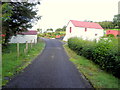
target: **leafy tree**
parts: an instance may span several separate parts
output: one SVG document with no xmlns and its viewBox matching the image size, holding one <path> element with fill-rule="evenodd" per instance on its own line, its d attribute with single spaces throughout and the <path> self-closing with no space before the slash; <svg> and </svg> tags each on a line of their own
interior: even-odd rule
<svg viewBox="0 0 120 90">
<path fill-rule="evenodd" d="M 39 29 L 38 27 L 37 31 L 41 33 L 42 33 L 42 29 Z"/>
<path fill-rule="evenodd" d="M 63 26 L 62 31 L 66 31 L 66 26 Z"/>
<path fill-rule="evenodd" d="M 63 26 L 63 28 L 58 28 L 57 27 L 56 32 L 65 31 L 66 31 L 66 26 Z"/>
<path fill-rule="evenodd" d="M 57 28 L 55 32 L 59 32 L 63 30 L 60 28 L 58 28 L 58 30 Z"/>
<path fill-rule="evenodd" d="M 46 30 L 48 31 L 53 31 L 53 29 L 51 28 L 49 29 Z"/>
<path fill-rule="evenodd" d="M 12 8 L 8 3 L 4 3 L 2 6 L 2 12 L 3 10 L 2 15 L 2 21 L 4 22 L 8 20 L 10 20 L 10 16 L 11 16 L 13 12 L 12 13 Z"/>
<path fill-rule="evenodd" d="M 40 16 L 35 16 L 37 15 L 37 11 L 34 7 L 38 4 L 36 3 L 31 3 L 25 2 L 19 3 L 21 2 L 16 2 L 12 3 L 14 2 L 10 2 L 8 3 L 2 3 L 2 7 L 4 7 L 5 9 L 2 9 L 2 12 L 4 16 L 2 16 L 2 24 L 3 22 L 2 27 L 3 27 L 2 29 L 2 33 L 6 35 L 5 38 L 4 45 L 7 45 L 11 36 L 16 35 L 18 32 L 27 31 L 27 28 L 31 28 L 32 26 L 32 24 L 31 23 L 38 20 L 39 18 L 40 20 Z M 7 15 L 4 13 L 8 12 L 8 14 Z M 6 11 L 6 9 L 7 8 L 8 11 Z"/>
<path fill-rule="evenodd" d="M 120 14 L 116 15 L 115 15 L 113 19 L 113 22 L 116 27 L 116 28 L 120 28 Z"/>
<path fill-rule="evenodd" d="M 104 21 L 100 22 L 96 22 L 98 23 L 105 29 L 110 29 L 114 28 L 114 25 L 112 21 Z"/>
</svg>

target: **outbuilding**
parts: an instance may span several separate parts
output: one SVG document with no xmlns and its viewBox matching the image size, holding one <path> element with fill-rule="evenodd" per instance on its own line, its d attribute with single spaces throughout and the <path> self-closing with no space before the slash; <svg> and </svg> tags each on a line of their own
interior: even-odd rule
<svg viewBox="0 0 120 90">
<path fill-rule="evenodd" d="M 107 36 L 110 34 L 114 35 L 114 37 L 119 37 L 120 35 L 120 31 L 116 30 L 107 30 L 106 33 Z"/>
<path fill-rule="evenodd" d="M 35 30 L 30 30 L 30 31 L 18 33 L 16 36 L 12 36 L 11 41 L 10 39 L 10 43 L 26 43 L 26 41 L 29 43 L 37 43 L 37 31 Z"/>
<path fill-rule="evenodd" d="M 104 30 L 98 23 L 88 22 L 74 20 L 70 20 L 67 25 L 66 30 L 66 34 L 63 40 L 66 41 L 70 38 L 73 37 L 79 37 L 85 40 L 92 40 L 90 41 L 97 39 L 98 39 L 104 35 Z"/>
</svg>

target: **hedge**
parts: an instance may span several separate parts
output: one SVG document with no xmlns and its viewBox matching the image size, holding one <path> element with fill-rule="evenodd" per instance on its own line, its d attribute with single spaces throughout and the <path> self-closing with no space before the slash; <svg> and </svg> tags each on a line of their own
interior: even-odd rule
<svg viewBox="0 0 120 90">
<path fill-rule="evenodd" d="M 73 37 L 75 38 L 71 38 L 68 40 L 68 44 L 69 48 L 71 48 L 73 50 L 79 55 L 86 57 L 86 58 L 91 60 L 93 61 L 101 67 L 101 69 L 103 69 L 111 73 L 115 76 L 120 78 L 119 72 L 120 68 L 120 50 L 119 52 L 118 48 L 120 45 L 117 44 L 119 44 L 117 39 L 110 38 L 107 40 L 102 39 L 98 42 L 97 43 L 93 41 L 89 41 L 80 39 L 81 38 Z"/>
</svg>

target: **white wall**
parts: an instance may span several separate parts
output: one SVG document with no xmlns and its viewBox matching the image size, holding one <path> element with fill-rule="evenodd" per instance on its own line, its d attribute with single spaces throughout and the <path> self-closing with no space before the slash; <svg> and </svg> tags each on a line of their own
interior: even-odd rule
<svg viewBox="0 0 120 90">
<path fill-rule="evenodd" d="M 66 41 L 70 38 L 73 37 L 80 37 L 84 39 L 84 40 L 88 39 L 86 40 L 91 40 L 98 39 L 104 35 L 104 33 L 103 29 L 97 29 L 91 28 L 87 28 L 87 30 L 85 33 L 85 28 L 81 27 L 75 27 L 70 21 L 68 25 L 66 28 L 66 35 L 63 40 Z M 69 30 L 70 32 L 70 27 L 72 27 L 72 31 L 70 34 Z M 97 36 L 94 35 L 97 34 Z"/>
<path fill-rule="evenodd" d="M 70 37 L 71 39 L 72 35 L 69 31 L 70 31 L 70 27 L 72 27 L 72 32 L 74 28 L 75 31 L 75 27 L 74 26 L 70 21 L 68 25 L 66 28 L 66 34 L 64 38 L 62 39 L 65 41 L 67 41 Z"/>
<path fill-rule="evenodd" d="M 37 35 L 18 35 L 16 36 L 12 36 L 12 37 L 9 43 L 19 43 L 17 42 L 22 43 L 26 43 L 26 41 L 29 43 L 31 43 L 31 39 L 33 44 L 34 43 L 34 39 L 35 39 L 35 43 L 37 43 Z"/>
</svg>

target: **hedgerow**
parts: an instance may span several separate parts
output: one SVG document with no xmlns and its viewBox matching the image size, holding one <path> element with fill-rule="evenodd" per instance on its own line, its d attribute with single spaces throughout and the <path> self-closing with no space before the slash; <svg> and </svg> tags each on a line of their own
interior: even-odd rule
<svg viewBox="0 0 120 90">
<path fill-rule="evenodd" d="M 86 58 L 91 60 L 93 61 L 101 67 L 101 69 L 103 69 L 107 71 L 120 78 L 119 73 L 118 75 L 120 68 L 120 58 L 119 60 L 120 55 L 120 51 L 118 51 L 118 47 L 119 47 L 117 39 L 113 39 L 111 38 L 106 40 L 102 39 L 98 42 L 97 43 L 93 41 L 89 41 L 80 39 L 81 38 L 73 37 L 75 38 L 71 38 L 68 40 L 68 44 L 69 48 L 71 48 L 73 50 L 79 55 L 86 57 Z"/>
</svg>

